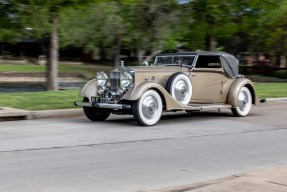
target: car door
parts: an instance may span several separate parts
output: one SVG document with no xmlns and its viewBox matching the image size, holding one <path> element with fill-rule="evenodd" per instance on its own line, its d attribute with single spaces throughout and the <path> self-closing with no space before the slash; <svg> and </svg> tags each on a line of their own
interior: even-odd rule
<svg viewBox="0 0 287 192">
<path fill-rule="evenodd" d="M 195 67 L 191 73 L 192 77 L 192 84 L 193 88 L 192 101 L 190 102 L 199 103 L 213 103 L 220 102 L 222 93 L 224 74 L 223 68 L 221 63 L 220 56 L 216 55 L 199 55 L 196 62 Z"/>
</svg>

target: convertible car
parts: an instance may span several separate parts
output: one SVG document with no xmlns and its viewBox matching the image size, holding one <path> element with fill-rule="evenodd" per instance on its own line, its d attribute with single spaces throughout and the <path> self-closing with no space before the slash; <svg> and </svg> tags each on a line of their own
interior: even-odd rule
<svg viewBox="0 0 287 192">
<path fill-rule="evenodd" d="M 258 104 L 258 100 L 253 83 L 248 79 L 238 73 L 238 61 L 234 56 L 224 52 L 186 52 L 182 53 L 165 53 L 157 55 L 153 63 L 146 66 L 138 66 L 126 67 L 123 61 L 120 67 L 111 71 L 109 75 L 102 72 L 98 72 L 95 78 L 88 82 L 80 91 L 83 101 L 75 102 L 75 105 L 83 107 L 84 112 L 87 118 L 92 121 L 105 121 L 111 113 L 116 114 L 132 114 L 139 125 L 146 126 L 155 125 L 160 119 L 163 111 L 185 111 L 190 112 L 195 111 L 221 109 L 230 109 L 235 116 L 242 117 L 248 115 L 252 106 Z"/>
</svg>

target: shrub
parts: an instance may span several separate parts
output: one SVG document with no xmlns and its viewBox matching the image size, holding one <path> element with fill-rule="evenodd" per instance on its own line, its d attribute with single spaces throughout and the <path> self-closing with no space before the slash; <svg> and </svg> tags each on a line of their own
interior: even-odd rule
<svg viewBox="0 0 287 192">
<path fill-rule="evenodd" d="M 279 71 L 275 71 L 274 74 L 275 77 L 287 79 L 287 70 L 277 70 Z"/>
</svg>

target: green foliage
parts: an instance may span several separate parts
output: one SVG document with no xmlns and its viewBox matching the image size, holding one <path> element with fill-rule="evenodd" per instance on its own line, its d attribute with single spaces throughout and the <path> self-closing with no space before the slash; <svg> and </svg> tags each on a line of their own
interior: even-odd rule
<svg viewBox="0 0 287 192">
<path fill-rule="evenodd" d="M 286 21 L 287 13 L 287 2 L 283 0 L 278 0 L 280 1 L 275 1 L 273 5 L 272 4 L 273 9 L 266 9 L 266 11 L 265 15 L 261 18 L 260 22 L 261 26 L 260 28 L 262 33 L 259 37 L 262 43 L 263 50 L 275 54 L 286 54 L 287 50 L 287 19 Z"/>
<path fill-rule="evenodd" d="M 61 27 L 60 25 L 61 32 L 60 36 L 61 38 L 62 46 L 81 46 L 89 50 L 93 50 L 94 48 L 99 46 L 104 47 L 112 47 L 114 44 L 116 36 L 125 34 L 129 25 L 123 21 L 121 6 L 121 4 L 117 2 L 101 2 L 103 3 L 93 4 L 86 8 L 76 10 L 73 8 L 67 9 L 62 12 L 61 17 Z"/>
<path fill-rule="evenodd" d="M 0 42 L 1 40 L 10 41 L 15 41 L 17 37 L 19 37 L 21 30 L 19 33 L 19 27 L 20 29 L 21 25 L 19 21 L 19 18 L 17 14 L 17 9 L 14 5 L 14 4 L 9 1 L 0 1 Z"/>
<path fill-rule="evenodd" d="M 287 79 L 287 70 L 279 70 L 275 72 L 274 71 L 274 76 L 280 78 Z M 287 87 L 286 88 L 287 90 Z"/>
<path fill-rule="evenodd" d="M 108 1 L 102 0 L 59 0 L 55 1 L 39 0 L 6 0 L 0 2 L 0 40 L 10 41 L 20 37 L 47 38 L 55 25 L 51 21 L 52 16 L 60 16 L 59 26 L 61 45 L 63 47 L 71 46 L 84 48 L 88 51 L 92 51 L 96 48 L 117 50 L 121 47 L 142 56 L 158 51 L 175 51 L 178 47 L 189 50 L 210 50 L 213 44 L 216 49 L 233 53 L 244 52 L 261 52 L 279 54 L 286 54 L 287 50 L 287 0 L 281 0 L 209 0 L 193 0 L 180 5 L 177 0 L 147 0 L 143 1 L 133 0 L 112 0 Z M 26 30 L 28 28 L 33 30 Z"/>
<path fill-rule="evenodd" d="M 260 48 L 257 40 L 258 38 L 259 20 L 264 15 L 266 10 L 271 10 L 270 0 L 262 1 L 256 0 L 252 1 L 244 0 L 230 0 L 226 1 L 216 0 L 193 0 L 187 6 L 192 14 L 191 17 L 195 20 L 190 23 L 190 31 L 186 33 L 186 38 L 190 47 L 198 46 L 206 50 L 209 49 L 212 43 L 217 43 L 217 47 L 223 47 L 223 50 L 235 53 L 241 51 L 249 51 L 252 49 Z M 190 17 L 188 12 L 186 16 Z M 198 39 L 202 39 L 199 42 Z"/>
<path fill-rule="evenodd" d="M 176 25 L 176 16 L 177 4 L 175 0 L 143 1 L 124 0 L 126 1 L 104 1 L 99 3 L 95 3 L 81 10 L 67 9 L 61 15 L 61 38 L 62 46 L 83 46 L 88 50 L 92 50 L 96 47 L 104 48 L 107 47 L 115 48 L 117 40 L 120 40 L 122 46 L 135 50 L 151 51 L 158 50 L 171 50 L 176 48 L 177 42 L 177 38 L 176 31 L 180 25 Z"/>
</svg>

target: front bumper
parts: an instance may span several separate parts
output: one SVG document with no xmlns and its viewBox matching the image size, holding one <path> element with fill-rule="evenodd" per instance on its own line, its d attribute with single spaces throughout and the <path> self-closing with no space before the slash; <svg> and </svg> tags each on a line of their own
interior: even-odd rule
<svg viewBox="0 0 287 192">
<path fill-rule="evenodd" d="M 76 106 L 85 107 L 89 107 L 105 109 L 131 109 L 131 105 L 121 104 L 111 104 L 107 103 L 91 102 L 75 102 L 74 105 Z"/>
</svg>

